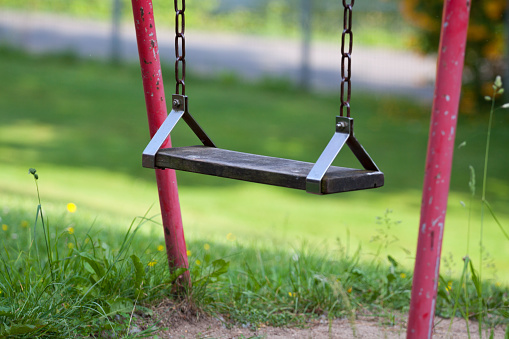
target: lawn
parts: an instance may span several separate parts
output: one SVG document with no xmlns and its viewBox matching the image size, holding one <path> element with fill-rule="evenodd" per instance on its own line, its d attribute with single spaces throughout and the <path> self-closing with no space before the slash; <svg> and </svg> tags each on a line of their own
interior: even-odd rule
<svg viewBox="0 0 509 339">
<path fill-rule="evenodd" d="M 153 204 L 152 213 L 157 214 L 157 197 L 152 171 L 140 166 L 141 153 L 149 138 L 139 71 L 135 65 L 115 67 L 100 63 L 79 61 L 71 57 L 33 57 L 3 49 L 1 54 L 0 137 L 1 170 L 0 185 L 0 204 L 6 209 L 32 210 L 35 205 L 34 185 L 26 173 L 29 167 L 37 168 L 41 176 L 41 190 L 48 209 L 63 214 L 68 201 L 78 204 L 77 215 L 91 221 L 96 218 L 109 228 L 125 229 L 132 218 L 144 214 Z M 333 250 L 339 239 L 353 251 L 360 245 L 367 259 L 379 247 L 372 239 L 387 230 L 376 221 L 387 214 L 394 223 L 391 228 L 392 235 L 398 238 L 389 248 L 390 254 L 411 268 L 416 242 L 428 125 L 429 107 L 402 99 L 354 92 L 352 102 L 357 137 L 385 173 L 387 183 L 381 189 L 328 196 L 314 196 L 302 192 L 186 173 L 178 173 L 180 196 L 187 239 L 224 242 L 228 233 L 234 233 L 236 241 L 252 246 L 258 245 L 290 249 L 305 242 Z M 187 80 L 190 110 L 217 144 L 224 148 L 314 162 L 332 134 L 334 117 L 338 110 L 338 99 L 335 93 L 309 94 L 300 92 L 282 81 L 271 79 L 255 84 L 244 84 L 230 77 L 207 79 L 192 76 Z M 452 257 L 451 270 L 458 274 L 466 248 L 470 201 L 468 165 L 474 166 L 479 184 L 482 171 L 487 115 L 481 113 L 473 118 L 460 115 L 456 144 L 466 141 L 466 146 L 456 149 L 443 251 L 445 257 Z M 496 112 L 488 184 L 488 197 L 503 225 L 508 225 L 509 179 L 506 171 L 505 148 L 509 141 L 508 115 Z M 486 277 L 509 283 L 509 248 L 499 229 L 490 218 L 486 218 L 483 241 L 495 270 Z M 474 261 L 478 258 L 479 224 L 479 196 L 478 192 L 472 203 L 470 251 Z M 182 123 L 172 135 L 175 145 L 197 144 L 197 140 Z M 336 162 L 339 166 L 356 166 L 356 160 L 344 149 Z"/>
<path fill-rule="evenodd" d="M 356 120 L 356 135 L 386 175 L 385 186 L 380 189 L 327 196 L 315 196 L 303 192 L 187 173 L 178 173 L 179 190 L 192 273 L 198 287 L 202 278 L 217 278 L 208 269 L 221 271 L 225 264 L 221 259 L 229 260 L 228 285 L 207 288 L 197 300 L 205 306 L 216 300 L 214 311 L 230 314 L 233 321 L 254 324 L 267 321 L 275 325 L 298 321 L 300 314 L 330 312 L 331 316 L 346 316 L 369 305 L 382 313 L 385 308 L 407 311 L 419 217 L 420 198 L 427 139 L 429 106 L 398 98 L 354 92 L 352 100 L 353 116 Z M 34 222 L 38 201 L 36 187 L 28 169 L 36 167 L 44 214 L 52 228 L 47 239 L 61 239 L 64 250 L 85 249 L 87 242 L 81 238 L 88 234 L 104 255 L 98 262 L 107 267 L 118 254 L 135 253 L 147 266 L 144 303 L 159 298 L 168 290 L 160 287 L 166 275 L 157 194 L 153 172 L 141 167 L 141 153 L 149 139 L 139 68 L 135 65 L 118 66 L 76 59 L 71 55 L 31 56 L 4 48 L 0 52 L 0 174 L 0 215 L 3 235 L 2 242 L 8 258 L 18 265 L 13 253 L 25 256 L 31 233 L 25 228 Z M 303 93 L 282 80 L 269 79 L 249 85 L 229 76 L 211 79 L 193 76 L 186 81 L 191 112 L 219 146 L 236 150 L 314 162 L 332 134 L 338 107 L 338 93 Z M 480 189 L 488 114 L 480 113 L 476 116 L 459 116 L 456 151 L 444 240 L 442 268 L 443 283 L 439 289 L 438 314 L 447 316 L 453 313 L 449 283 L 460 275 L 468 240 L 474 267 L 479 267 Z M 505 148 L 509 141 L 509 119 L 503 111 L 497 111 L 493 130 L 487 196 L 503 226 L 508 226 L 509 181 Z M 91 302 L 100 303 L 103 318 L 133 307 L 133 300 L 140 290 L 137 261 L 132 259 L 134 269 L 115 271 L 118 278 L 100 280 L 102 287 Z M 509 284 L 508 241 L 489 216 L 484 226 L 483 280 L 499 287 Z M 135 217 L 144 215 L 152 219 L 142 225 L 130 244 L 132 252 L 121 252 L 124 236 Z M 172 135 L 175 146 L 199 143 L 185 125 L 181 123 Z M 498 303 L 507 303 L 501 292 L 487 287 L 484 301 L 497 312 L 506 309 Z M 342 166 L 358 166 L 346 148 L 335 162 Z M 473 200 L 469 190 L 470 165 L 476 170 L 477 190 Z M 77 263 L 92 280 L 97 278 L 99 268 Z M 70 257 L 89 262 L 91 256 L 82 253 Z M 69 213 L 66 207 L 69 201 L 77 205 L 76 213 Z M 118 298 L 110 301 L 110 288 L 118 289 Z M 35 321 L 21 312 L 20 317 L 29 323 Z M 1 285 L 0 298 L 8 291 Z M 161 267 L 154 279 L 153 267 Z M 10 314 L 0 304 L 0 313 Z M 162 71 L 171 79 L 169 68 Z"/>
</svg>

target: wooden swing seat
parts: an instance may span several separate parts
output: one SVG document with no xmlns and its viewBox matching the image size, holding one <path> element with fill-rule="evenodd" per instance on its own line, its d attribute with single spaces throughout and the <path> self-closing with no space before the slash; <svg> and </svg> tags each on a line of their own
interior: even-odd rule
<svg viewBox="0 0 509 339">
<path fill-rule="evenodd" d="M 214 147 L 202 146 L 189 146 L 161 149 L 155 155 L 155 167 L 160 168 L 170 168 L 178 170 L 246 181 L 302 190 L 306 190 L 306 179 L 315 163 L 238 152 Z M 382 172 L 330 166 L 321 182 L 321 194 L 328 194 L 373 188 L 383 186 L 384 176 Z"/>
</svg>

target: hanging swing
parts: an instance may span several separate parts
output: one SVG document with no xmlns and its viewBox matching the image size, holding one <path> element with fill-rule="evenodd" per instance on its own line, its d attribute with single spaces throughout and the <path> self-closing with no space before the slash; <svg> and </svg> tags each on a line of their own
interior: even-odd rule
<svg viewBox="0 0 509 339">
<path fill-rule="evenodd" d="M 382 187 L 384 183 L 384 175 L 379 169 L 355 137 L 353 131 L 353 120 L 350 116 L 351 77 L 351 56 L 353 44 L 352 25 L 352 10 L 355 0 L 350 3 L 343 0 L 344 18 L 341 52 L 342 56 L 340 116 L 336 116 L 335 133 L 315 164 L 312 163 L 245 153 L 218 148 L 216 146 L 188 111 L 188 98 L 185 94 L 185 0 L 180 8 L 175 0 L 176 22 L 175 48 L 176 58 L 175 66 L 176 92 L 172 97 L 172 110 L 144 150 L 142 160 L 143 167 L 151 168 L 180 170 L 209 175 L 303 190 L 315 194 L 327 194 Z M 193 146 L 168 148 L 160 149 L 181 117 L 202 142 L 203 146 Z M 332 166 L 332 162 L 346 143 L 365 169 L 356 169 Z M 346 117 L 344 113 L 346 107 Z"/>
</svg>

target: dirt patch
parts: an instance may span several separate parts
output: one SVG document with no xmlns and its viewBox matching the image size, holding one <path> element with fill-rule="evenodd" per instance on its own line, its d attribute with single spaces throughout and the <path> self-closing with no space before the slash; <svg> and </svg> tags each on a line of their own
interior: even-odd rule
<svg viewBox="0 0 509 339">
<path fill-rule="evenodd" d="M 223 339 L 244 338 L 305 338 L 322 339 L 335 338 L 340 339 L 371 338 L 406 338 L 406 316 L 397 316 L 393 324 L 388 324 L 385 318 L 362 316 L 352 321 L 345 319 L 336 319 L 330 322 L 326 319 L 311 321 L 304 327 L 288 327 L 284 328 L 267 326 L 262 326 L 255 331 L 246 327 L 238 326 L 229 329 L 222 320 L 208 316 L 199 315 L 192 309 L 176 305 L 170 301 L 166 301 L 154 308 L 153 320 L 157 321 L 160 326 L 168 329 L 158 332 L 160 338 L 219 338 Z M 451 321 L 447 319 L 436 318 L 433 338 L 451 338 L 458 339 L 469 338 L 466 325 L 464 319 L 455 319 L 451 331 L 447 330 Z M 472 339 L 479 338 L 477 322 L 470 322 L 469 326 Z M 495 329 L 494 338 L 504 338 L 504 328 L 500 327 Z"/>
</svg>

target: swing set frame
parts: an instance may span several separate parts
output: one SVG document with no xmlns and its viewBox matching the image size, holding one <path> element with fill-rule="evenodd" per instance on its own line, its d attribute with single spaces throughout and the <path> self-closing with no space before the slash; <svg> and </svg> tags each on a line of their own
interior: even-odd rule
<svg viewBox="0 0 509 339">
<path fill-rule="evenodd" d="M 407 338 L 432 338 L 442 243 L 451 171 L 462 78 L 471 0 L 445 0 L 444 4 L 441 34 L 437 64 L 435 91 L 432 109 L 421 208 L 421 215 L 407 331 Z M 151 139 L 168 118 L 153 11 L 152 0 L 132 0 L 132 4 L 147 113 Z M 170 137 L 160 137 L 155 148 L 154 143 L 143 159 L 146 166 L 155 168 L 169 268 L 188 268 L 188 262 L 175 171 L 168 169 L 164 170 L 157 167 L 156 152 L 160 148 L 171 149 Z M 183 109 L 182 116 L 201 140 L 202 139 L 187 119 Z M 182 277 L 190 285 L 189 274 L 186 270 Z M 177 103 L 173 101 L 172 108 Z"/>
</svg>

